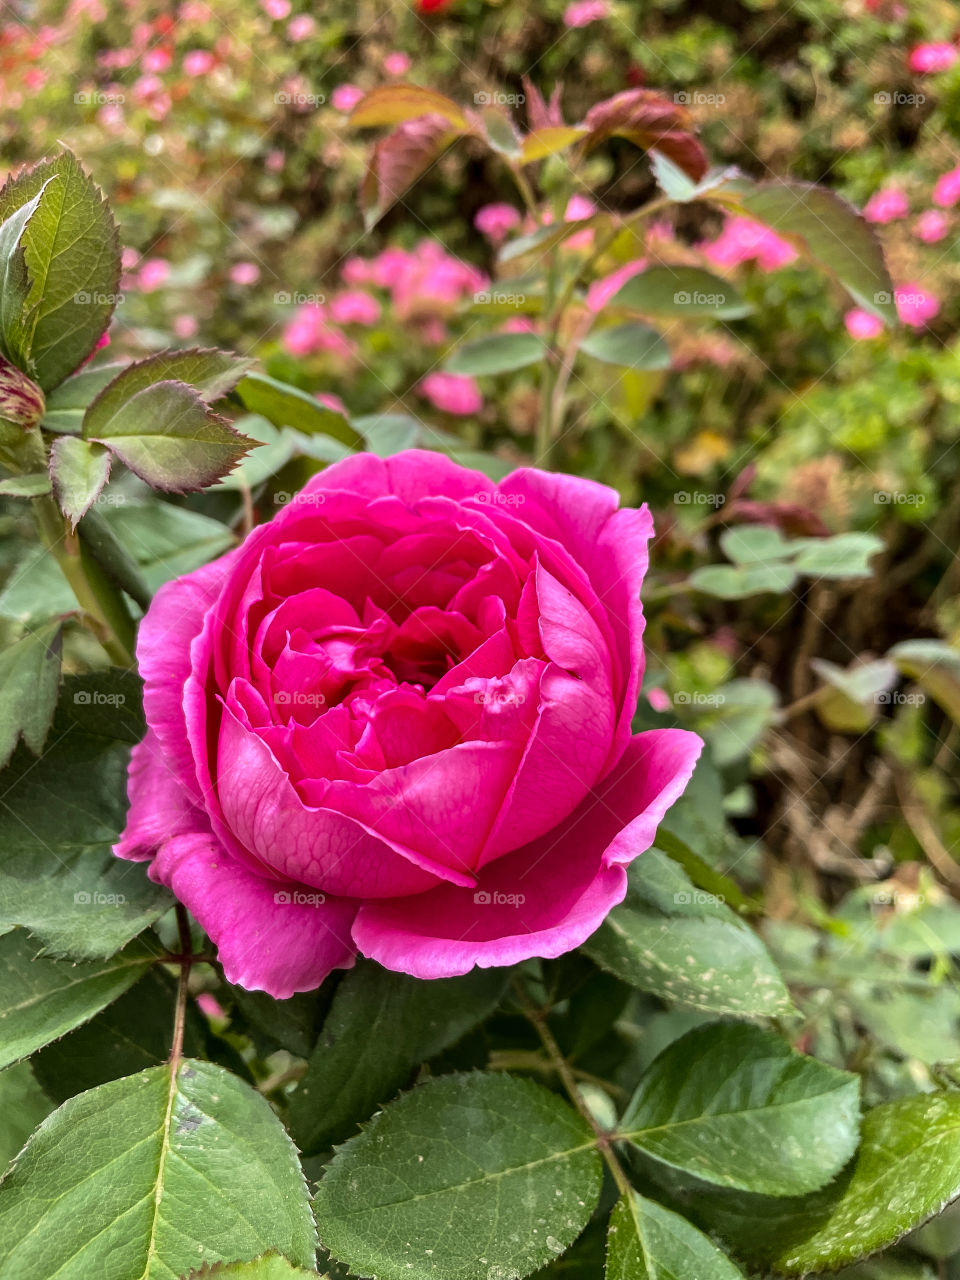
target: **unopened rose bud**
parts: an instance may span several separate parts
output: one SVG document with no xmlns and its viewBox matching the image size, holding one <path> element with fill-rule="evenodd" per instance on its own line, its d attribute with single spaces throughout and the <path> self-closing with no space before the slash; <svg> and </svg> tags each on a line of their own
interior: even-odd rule
<svg viewBox="0 0 960 1280">
<path fill-rule="evenodd" d="M 0 417 L 6 422 L 25 430 L 35 427 L 45 413 L 45 399 L 41 388 L 21 370 L 0 355 Z"/>
</svg>

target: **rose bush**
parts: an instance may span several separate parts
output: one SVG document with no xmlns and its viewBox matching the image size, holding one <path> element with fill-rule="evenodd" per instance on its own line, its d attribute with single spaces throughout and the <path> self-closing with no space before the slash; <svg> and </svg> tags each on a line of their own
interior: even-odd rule
<svg viewBox="0 0 960 1280">
<path fill-rule="evenodd" d="M 151 859 L 150 874 L 186 904 L 216 943 L 228 980 L 281 998 L 317 986 L 333 967 L 349 967 L 358 951 L 392 969 L 429 979 L 566 952 L 584 941 L 625 894 L 627 864 L 650 845 L 661 817 L 682 791 L 701 748 L 698 736 L 675 728 L 631 734 L 643 662 L 640 591 L 653 524 L 647 510 L 619 509 L 615 492 L 591 481 L 523 468 L 498 484 L 435 454 L 409 450 L 385 461 L 363 453 L 329 467 L 233 552 L 161 589 L 140 626 L 138 652 L 149 731 L 130 761 L 128 825 L 115 852 L 127 859 Z"/>
</svg>

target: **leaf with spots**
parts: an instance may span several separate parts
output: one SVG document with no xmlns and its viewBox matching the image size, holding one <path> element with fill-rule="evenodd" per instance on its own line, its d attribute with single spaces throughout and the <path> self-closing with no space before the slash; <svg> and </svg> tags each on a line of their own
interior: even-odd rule
<svg viewBox="0 0 960 1280">
<path fill-rule="evenodd" d="M 61 1280 L 176 1280 L 202 1263 L 254 1259 L 274 1250 L 298 1267 L 313 1267 L 316 1242 L 306 1187 L 295 1149 L 265 1099 L 230 1073 L 212 1064 L 188 1059 L 117 1080 L 71 1098 L 42 1123 L 0 1185 L 0 1280 L 54 1276 Z"/>
<path fill-rule="evenodd" d="M 605 1280 L 710 1280 L 743 1280 L 742 1273 L 709 1239 L 683 1217 L 634 1192 L 629 1198 L 623 1197 L 614 1208 L 609 1224 Z"/>
</svg>

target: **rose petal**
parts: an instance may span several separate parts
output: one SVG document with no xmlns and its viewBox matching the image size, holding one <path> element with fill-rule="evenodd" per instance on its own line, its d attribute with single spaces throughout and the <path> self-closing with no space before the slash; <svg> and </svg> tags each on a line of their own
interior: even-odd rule
<svg viewBox="0 0 960 1280">
<path fill-rule="evenodd" d="M 161 749 L 156 734 L 149 728 L 146 737 L 132 749 L 128 775 L 128 794 L 130 805 L 123 834 L 113 851 L 118 857 L 139 861 L 151 859 L 161 843 L 172 836 L 192 832 L 204 832 L 210 830 L 205 812 L 192 803 L 177 772 L 171 767 Z"/>
</svg>

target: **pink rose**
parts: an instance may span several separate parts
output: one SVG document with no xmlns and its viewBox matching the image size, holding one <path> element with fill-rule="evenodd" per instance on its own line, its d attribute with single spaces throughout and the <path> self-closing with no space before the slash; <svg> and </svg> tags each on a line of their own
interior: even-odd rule
<svg viewBox="0 0 960 1280">
<path fill-rule="evenodd" d="M 791 263 L 798 257 L 794 247 L 768 227 L 743 216 L 733 216 L 727 218 L 722 231 L 715 241 L 702 245 L 702 251 L 708 260 L 719 266 L 732 267 L 753 259 L 763 271 L 771 271 Z"/>
<path fill-rule="evenodd" d="M 877 224 L 884 224 L 905 217 L 909 211 L 909 205 L 905 194 L 897 188 L 891 187 L 882 189 L 871 196 L 863 210 L 863 216 L 867 221 Z"/>
<path fill-rule="evenodd" d="M 928 320 L 933 319 L 941 309 L 939 299 L 930 291 L 915 283 L 906 283 L 895 290 L 895 301 L 899 318 L 904 324 L 914 328 L 924 328 Z"/>
<path fill-rule="evenodd" d="M 845 313 L 844 318 L 845 326 L 850 336 L 858 340 L 875 338 L 883 332 L 884 325 L 880 318 L 860 308 L 852 308 Z"/>
<path fill-rule="evenodd" d="M 192 77 L 200 77 L 208 75 L 214 68 L 216 64 L 215 56 L 209 50 L 191 50 L 184 56 L 182 66 L 185 74 Z"/>
<path fill-rule="evenodd" d="M 248 286 L 257 283 L 260 277 L 260 269 L 254 262 L 243 261 L 235 264 L 230 268 L 229 275 L 230 281 L 237 285 Z"/>
<path fill-rule="evenodd" d="M 346 291 L 333 298 L 330 304 L 331 317 L 337 324 L 356 324 L 366 326 L 375 325 L 381 316 L 380 303 L 369 293 L 363 290 L 356 289 Z"/>
<path fill-rule="evenodd" d="M 915 72 L 928 74 L 941 72 L 948 69 L 957 61 L 958 51 L 954 45 L 945 42 L 920 44 L 911 49 L 908 59 L 908 68 Z"/>
<path fill-rule="evenodd" d="M 212 937 L 229 981 L 282 998 L 316 987 L 332 968 L 351 966 L 357 951 L 396 971 L 433 979 L 567 952 L 582 943 L 626 893 L 626 866 L 650 845 L 664 813 L 683 791 L 702 745 L 696 735 L 674 728 L 631 734 L 643 664 L 641 588 L 652 524 L 647 508 L 619 510 L 616 492 L 591 481 L 523 468 L 498 484 L 437 454 L 409 451 L 384 460 L 362 453 L 331 466 L 232 553 L 160 589 L 140 626 L 138 650 L 148 732 L 130 760 L 128 824 L 116 851 L 121 857 L 150 861 L 149 876 L 171 889 Z"/>
<path fill-rule="evenodd" d="M 365 91 L 352 84 L 343 84 L 336 87 L 332 92 L 330 100 L 332 106 L 338 111 L 345 114 L 350 113 L 357 104 L 365 95 Z"/>
<path fill-rule="evenodd" d="M 504 203 L 491 203 L 481 207 L 474 217 L 474 227 L 494 243 L 500 243 L 512 229 L 519 225 L 521 218 L 520 212 L 511 205 Z"/>
<path fill-rule="evenodd" d="M 563 17 L 564 24 L 569 28 L 581 28 L 593 22 L 608 17 L 610 13 L 609 6 L 605 0 L 575 0 L 575 3 L 570 4 L 565 11 Z"/>
<path fill-rule="evenodd" d="M 144 292 L 151 292 L 163 285 L 169 277 L 170 271 L 170 263 L 164 259 L 155 258 L 145 260 L 140 267 L 138 275 L 139 287 Z"/>
<path fill-rule="evenodd" d="M 483 405 L 482 395 L 476 382 L 472 377 L 455 373 L 435 372 L 426 376 L 420 384 L 419 390 L 438 410 L 460 416 L 469 416 L 479 412 Z"/>
<path fill-rule="evenodd" d="M 935 186 L 932 199 L 934 203 L 942 208 L 954 207 L 960 200 L 960 165 L 940 176 Z"/>
<path fill-rule="evenodd" d="M 392 77 L 401 77 L 407 74 L 411 66 L 411 59 L 406 53 L 399 51 L 389 53 L 385 58 L 383 65 L 386 73 Z"/>
<path fill-rule="evenodd" d="M 948 218 L 938 209 L 929 209 L 920 214 L 913 226 L 913 233 L 917 238 L 926 243 L 935 243 L 941 240 L 947 235 L 949 228 Z"/>
<path fill-rule="evenodd" d="M 287 36 L 292 42 L 299 43 L 313 35 L 316 28 L 315 20 L 309 15 L 304 14 L 293 17 L 287 27 Z"/>
</svg>

